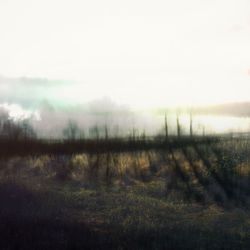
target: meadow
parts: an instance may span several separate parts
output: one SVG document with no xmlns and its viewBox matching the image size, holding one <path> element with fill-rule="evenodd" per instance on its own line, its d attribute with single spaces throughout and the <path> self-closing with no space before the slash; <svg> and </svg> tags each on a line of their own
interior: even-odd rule
<svg viewBox="0 0 250 250">
<path fill-rule="evenodd" d="M 1 249 L 250 249 L 250 213 L 249 209 L 250 179 L 250 140 L 243 138 L 201 137 L 172 137 L 167 139 L 119 140 L 110 139 L 81 141 L 41 141 L 37 140 L 3 141 L 0 148 L 0 196 L 1 202 L 0 209 L 1 231 L 0 245 Z"/>
</svg>

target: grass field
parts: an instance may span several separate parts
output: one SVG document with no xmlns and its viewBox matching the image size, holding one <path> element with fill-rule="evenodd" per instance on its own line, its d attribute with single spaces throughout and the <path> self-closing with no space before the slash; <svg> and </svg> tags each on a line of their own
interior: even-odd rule
<svg viewBox="0 0 250 250">
<path fill-rule="evenodd" d="M 88 150 L 73 154 L 70 150 L 62 153 L 59 151 L 36 153 L 24 147 L 19 155 L 17 150 L 9 149 L 9 154 L 1 153 L 0 168 L 0 249 L 7 249 L 250 249 L 250 243 L 250 183 L 250 141 L 246 139 L 221 139 L 216 140 L 174 140 L 170 143 L 134 144 L 115 150 L 110 146 L 109 150 Z M 60 149 L 73 146 L 65 143 Z M 8 150 L 1 148 L 2 153 Z"/>
</svg>

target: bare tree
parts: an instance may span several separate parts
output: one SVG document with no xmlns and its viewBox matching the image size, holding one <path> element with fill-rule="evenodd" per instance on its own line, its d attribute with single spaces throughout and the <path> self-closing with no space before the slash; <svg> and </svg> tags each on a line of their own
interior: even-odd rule
<svg viewBox="0 0 250 250">
<path fill-rule="evenodd" d="M 104 130 L 105 128 L 105 140 L 108 140 L 109 137 L 108 132 L 108 128 L 106 123 Z"/>
<path fill-rule="evenodd" d="M 0 135 L 2 138 L 14 140 L 19 140 L 35 138 L 36 136 L 36 134 L 34 130 L 30 124 L 28 120 L 18 121 L 12 121 L 14 120 L 7 118 L 9 117 L 5 115 L 1 115 L 0 118 Z"/>
<path fill-rule="evenodd" d="M 78 137 L 80 133 L 80 130 L 76 122 L 71 120 L 69 120 L 67 125 L 65 129 L 63 131 L 63 135 L 64 135 L 66 139 L 71 140 L 76 140 Z"/>
<path fill-rule="evenodd" d="M 167 115 L 165 112 L 165 138 L 168 139 L 168 124 Z"/>
<path fill-rule="evenodd" d="M 192 138 L 193 134 L 193 121 L 192 112 L 190 112 L 190 135 Z"/>
<path fill-rule="evenodd" d="M 100 134 L 99 129 L 97 125 L 94 126 L 90 128 L 89 129 L 89 133 L 90 137 L 98 140 L 100 138 Z"/>
<path fill-rule="evenodd" d="M 176 118 L 177 128 L 177 136 L 180 137 L 181 135 L 181 129 L 179 120 L 179 116 L 178 114 Z"/>
</svg>

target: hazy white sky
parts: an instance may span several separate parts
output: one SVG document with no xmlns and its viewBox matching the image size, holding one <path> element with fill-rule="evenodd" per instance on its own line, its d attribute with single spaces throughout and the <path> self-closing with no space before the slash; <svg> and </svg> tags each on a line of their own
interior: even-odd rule
<svg viewBox="0 0 250 250">
<path fill-rule="evenodd" d="M 70 80 L 77 82 L 62 87 L 59 92 L 55 91 L 56 98 L 62 99 L 73 102 L 87 101 L 105 96 L 110 97 L 118 103 L 126 103 L 136 107 L 152 107 L 170 105 L 219 103 L 231 101 L 241 101 L 250 100 L 250 0 L 128 0 L 124 1 L 114 0 L 12 0 L 0 0 L 0 75 L 8 77 L 43 77 L 54 79 Z"/>
</svg>

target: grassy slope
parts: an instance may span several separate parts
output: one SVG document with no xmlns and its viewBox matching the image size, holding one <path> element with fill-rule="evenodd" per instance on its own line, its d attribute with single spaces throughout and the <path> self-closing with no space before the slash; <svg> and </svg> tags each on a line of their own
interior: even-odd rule
<svg viewBox="0 0 250 250">
<path fill-rule="evenodd" d="M 245 142 L 235 140 L 231 142 L 208 146 L 202 145 L 166 151 L 161 150 L 144 152 L 135 152 L 109 155 L 109 154 L 94 155 L 90 154 L 69 157 L 61 156 L 34 156 L 30 158 L 17 157 L 1 158 L 0 164 L 0 249 L 250 249 L 249 172 L 249 141 Z M 204 197 L 204 203 L 193 198 L 196 193 L 201 193 Z M 67 181 L 67 176 L 73 179 Z"/>
<path fill-rule="evenodd" d="M 248 210 L 236 208 L 226 210 L 215 205 L 203 206 L 179 200 L 174 200 L 164 194 L 164 184 L 160 179 L 146 184 L 139 183 L 128 187 L 115 187 L 110 188 L 100 187 L 85 187 L 75 182 L 58 183 L 51 181 L 42 181 L 34 179 L 25 183 L 1 183 L 0 188 L 0 196 L 1 200 L 0 211 L 1 222 L 0 227 L 0 249 L 7 249 L 250 249 L 250 214 Z"/>
</svg>

